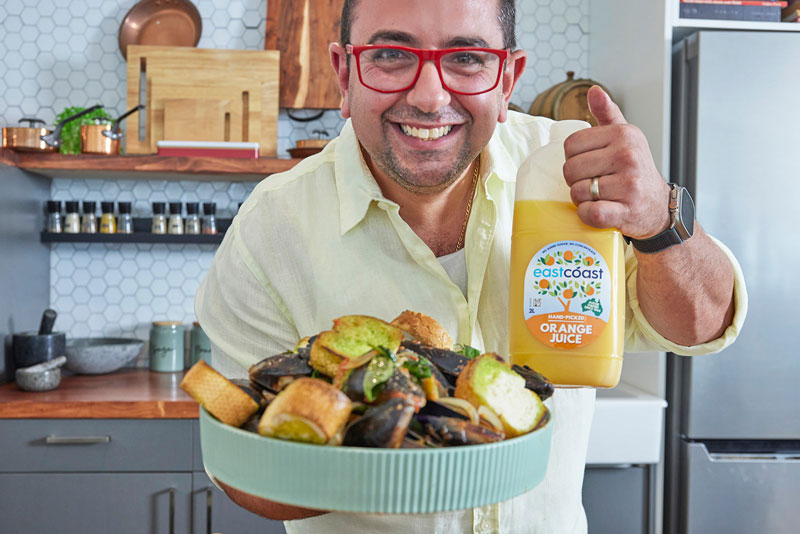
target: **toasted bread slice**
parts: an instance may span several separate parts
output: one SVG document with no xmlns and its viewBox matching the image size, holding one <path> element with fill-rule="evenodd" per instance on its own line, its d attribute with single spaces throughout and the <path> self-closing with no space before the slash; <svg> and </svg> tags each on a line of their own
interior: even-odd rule
<svg viewBox="0 0 800 534">
<path fill-rule="evenodd" d="M 310 366 L 329 377 L 334 377 L 339 366 L 344 358 L 356 358 L 377 347 L 381 346 L 394 352 L 398 350 L 404 336 L 401 329 L 374 317 L 358 315 L 350 315 L 335 319 L 333 329 L 323 332 L 316 336 L 310 352 Z"/>
<path fill-rule="evenodd" d="M 507 437 L 519 436 L 534 429 L 546 412 L 546 408 L 536 393 L 525 388 L 525 379 L 518 374 L 499 356 L 489 352 L 471 360 L 457 378 L 454 396 L 468 401 L 476 407 L 485 406 L 492 410 L 501 420 Z"/>
<path fill-rule="evenodd" d="M 223 423 L 238 427 L 259 410 L 259 404 L 238 386 L 226 378 L 203 361 L 200 360 L 188 370 L 181 382 L 180 387 L 208 411 Z"/>
<path fill-rule="evenodd" d="M 414 338 L 424 344 L 432 346 L 441 349 L 452 350 L 453 346 L 453 339 L 443 326 L 432 318 L 422 313 L 406 310 L 393 320 L 391 324 L 400 328 Z"/>
<path fill-rule="evenodd" d="M 350 415 L 352 406 L 350 399 L 340 390 L 320 379 L 303 377 L 294 381 L 281 391 L 267 407 L 258 426 L 258 434 L 289 440 L 320 444 L 328 443 L 339 435 Z"/>
</svg>

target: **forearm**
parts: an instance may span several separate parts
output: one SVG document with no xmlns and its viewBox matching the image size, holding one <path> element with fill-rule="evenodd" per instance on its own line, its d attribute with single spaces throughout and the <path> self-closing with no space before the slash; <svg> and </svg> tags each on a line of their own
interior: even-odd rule
<svg viewBox="0 0 800 534">
<path fill-rule="evenodd" d="M 734 309 L 733 293 L 734 275 L 729 259 L 697 224 L 694 236 L 684 243 L 654 254 L 635 253 L 638 262 L 637 281 L 637 293 L 641 309 L 650 324 L 664 337 L 680 345 L 697 345 L 720 337 L 732 321 Z"/>
<path fill-rule="evenodd" d="M 251 512 L 263 517 L 275 520 L 291 520 L 304 519 L 324 514 L 328 512 L 297 507 L 271 501 L 243 492 L 217 480 L 219 485 L 233 502 Z"/>
</svg>

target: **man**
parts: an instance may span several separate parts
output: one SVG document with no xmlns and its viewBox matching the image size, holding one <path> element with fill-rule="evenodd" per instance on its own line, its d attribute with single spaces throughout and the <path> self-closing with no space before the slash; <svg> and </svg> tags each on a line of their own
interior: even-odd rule
<svg viewBox="0 0 800 534">
<path fill-rule="evenodd" d="M 343 10 L 341 42 L 330 45 L 330 54 L 343 96 L 342 115 L 351 119 L 340 134 L 321 154 L 261 183 L 239 211 L 197 296 L 197 316 L 214 344 L 213 363 L 224 374 L 242 376 L 250 364 L 294 345 L 299 338 L 328 329 L 333 317 L 353 313 L 372 315 L 389 320 L 407 308 L 437 318 L 458 342 L 507 355 L 507 313 L 510 234 L 516 170 L 530 152 L 548 142 L 552 121 L 507 112 L 507 104 L 526 63 L 525 51 L 514 50 L 514 4 L 512 0 L 408 0 L 348 0 Z M 550 463 L 545 479 L 535 490 L 506 502 L 473 510 L 415 516 L 387 516 L 317 512 L 272 503 L 225 488 L 236 502 L 267 517 L 287 520 L 287 532 L 511 532 L 586 533 L 581 487 L 594 399 L 594 389 L 559 389 L 550 401 L 555 414 Z M 628 294 L 626 350 L 667 350 L 687 355 L 718 351 L 734 339 L 743 320 L 746 296 L 736 261 L 698 227 L 686 242 L 649 254 L 628 250 Z M 600 126 L 576 132 L 565 141 L 564 175 L 581 220 L 596 227 L 615 227 L 636 240 L 653 237 L 670 225 L 670 188 L 657 172 L 642 132 L 626 123 L 617 106 L 598 88 L 591 89 L 588 102 Z M 439 51 L 458 47 L 489 49 L 454 53 Z"/>
</svg>

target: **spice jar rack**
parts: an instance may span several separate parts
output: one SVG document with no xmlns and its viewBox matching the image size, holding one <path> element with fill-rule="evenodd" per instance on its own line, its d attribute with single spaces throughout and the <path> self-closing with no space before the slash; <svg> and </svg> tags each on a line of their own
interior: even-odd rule
<svg viewBox="0 0 800 534">
<path fill-rule="evenodd" d="M 233 220 L 229 218 L 216 218 L 219 233 L 215 235 L 200 234 L 194 235 L 155 234 L 151 232 L 151 217 L 133 217 L 133 234 L 123 234 L 81 233 L 73 234 L 42 231 L 40 239 L 42 243 L 150 243 L 197 244 L 218 244 L 222 241 L 225 232 Z"/>
</svg>

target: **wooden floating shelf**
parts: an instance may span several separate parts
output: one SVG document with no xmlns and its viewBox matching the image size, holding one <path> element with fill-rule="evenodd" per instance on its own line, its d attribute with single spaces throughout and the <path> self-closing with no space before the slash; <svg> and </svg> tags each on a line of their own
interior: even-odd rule
<svg viewBox="0 0 800 534">
<path fill-rule="evenodd" d="M 159 156 L 155 155 L 125 155 L 111 156 L 82 154 L 78 155 L 66 155 L 58 153 L 17 152 L 4 148 L 0 148 L 0 163 L 15 166 L 30 172 L 54 178 L 162 180 L 222 181 L 249 182 L 260 181 L 269 175 L 289 170 L 301 160 L 297 159 L 263 158 L 251 159 Z"/>
<path fill-rule="evenodd" d="M 79 233 L 75 234 L 69 233 L 55 233 L 44 231 L 40 233 L 40 239 L 42 243 L 140 243 L 163 244 L 220 244 L 225 232 L 233 220 L 229 218 L 217 219 L 217 226 L 220 233 L 213 235 L 200 234 L 196 235 L 154 234 L 150 232 L 151 218 L 144 218 L 138 217 L 133 219 L 133 233 L 129 234 Z"/>
</svg>

